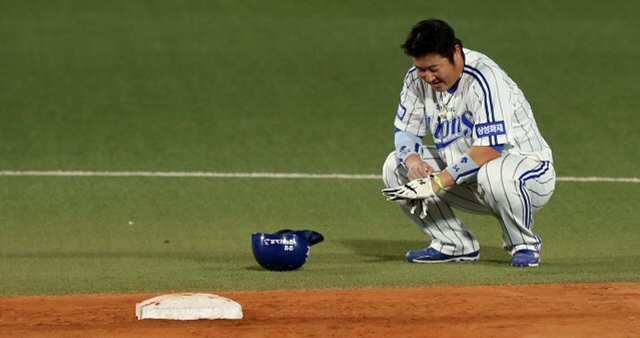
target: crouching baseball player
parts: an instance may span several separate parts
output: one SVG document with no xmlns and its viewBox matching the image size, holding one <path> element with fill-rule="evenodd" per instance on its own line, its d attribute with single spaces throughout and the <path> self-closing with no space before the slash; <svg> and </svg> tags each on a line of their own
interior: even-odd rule
<svg viewBox="0 0 640 338">
<path fill-rule="evenodd" d="M 444 21 L 432 19 L 419 22 L 414 26 L 402 47 L 415 63 L 405 76 L 395 123 L 395 140 L 396 150 L 389 155 L 383 167 L 384 194 L 389 200 L 396 201 L 406 216 L 433 240 L 427 248 L 408 252 L 406 258 L 409 263 L 434 263 L 456 261 L 474 261 L 479 259 L 480 247 L 473 233 L 456 215 L 452 207 L 470 212 L 493 214 L 498 220 L 502 229 L 504 248 L 512 255 L 512 266 L 539 266 L 542 239 L 532 231 L 534 213 L 546 205 L 555 190 L 555 173 L 551 150 L 539 131 L 530 106 L 522 92 L 510 77 L 493 61 L 481 53 L 464 48 L 451 27 Z M 430 133 L 436 146 L 424 146 L 422 138 Z"/>
</svg>

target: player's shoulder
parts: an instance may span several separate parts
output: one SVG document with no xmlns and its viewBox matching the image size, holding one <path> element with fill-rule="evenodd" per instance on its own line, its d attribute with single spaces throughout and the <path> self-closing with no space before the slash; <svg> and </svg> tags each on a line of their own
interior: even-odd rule
<svg viewBox="0 0 640 338">
<path fill-rule="evenodd" d="M 403 87 L 407 90 L 411 90 L 415 92 L 420 92 L 422 87 L 421 81 L 416 67 L 412 66 L 413 67 L 409 68 L 405 75 L 403 82 Z"/>
<path fill-rule="evenodd" d="M 464 48 L 465 56 L 465 71 L 473 71 L 481 73 L 494 70 L 499 70 L 500 68 L 495 61 L 486 55 L 477 51 L 471 50 Z"/>
<path fill-rule="evenodd" d="M 407 70 L 407 71 L 404 78 L 404 82 L 411 82 L 418 78 L 418 74 L 417 69 L 414 65 Z"/>
<path fill-rule="evenodd" d="M 471 85 L 481 86 L 485 83 L 490 82 L 496 82 L 500 79 L 506 77 L 506 75 L 502 70 L 498 64 L 486 55 L 476 51 L 465 49 L 465 62 L 464 73 L 468 74 L 473 81 L 471 81 Z"/>
</svg>

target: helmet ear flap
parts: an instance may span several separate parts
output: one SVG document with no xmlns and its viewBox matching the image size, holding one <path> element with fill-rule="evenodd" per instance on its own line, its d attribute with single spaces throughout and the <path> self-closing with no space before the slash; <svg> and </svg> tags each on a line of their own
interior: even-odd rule
<svg viewBox="0 0 640 338">
<path fill-rule="evenodd" d="M 303 266 L 307 259 L 310 251 L 310 242 L 304 237 L 299 235 L 292 231 L 273 234 L 261 233 L 256 233 L 252 234 L 252 247 L 254 257 L 259 265 L 268 270 L 279 271 L 284 271 L 295 270 Z"/>
</svg>

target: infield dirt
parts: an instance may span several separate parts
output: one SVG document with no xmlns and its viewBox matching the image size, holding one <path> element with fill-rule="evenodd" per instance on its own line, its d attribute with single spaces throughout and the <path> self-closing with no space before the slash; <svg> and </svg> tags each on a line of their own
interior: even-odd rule
<svg viewBox="0 0 640 338">
<path fill-rule="evenodd" d="M 377 288 L 244 292 L 225 292 L 205 291 L 233 299 L 243 306 L 244 320 L 210 320 L 192 321 L 136 320 L 134 304 L 160 294 L 41 296 L 0 296 L 0 337 L 183 337 L 188 336 L 211 337 L 509 337 L 625 337 L 640 336 L 640 283 L 617 283 L 612 284 L 517 285 L 511 286 L 464 286 L 409 288 Z"/>
</svg>

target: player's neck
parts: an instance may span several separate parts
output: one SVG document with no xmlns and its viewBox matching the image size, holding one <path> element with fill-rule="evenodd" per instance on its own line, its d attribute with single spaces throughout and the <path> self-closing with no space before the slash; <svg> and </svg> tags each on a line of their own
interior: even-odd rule
<svg viewBox="0 0 640 338">
<path fill-rule="evenodd" d="M 461 73 L 457 80 L 452 87 L 447 90 L 448 93 L 451 94 L 455 93 L 455 92 L 457 89 L 461 79 L 462 74 Z"/>
<path fill-rule="evenodd" d="M 464 68 L 464 60 L 455 60 L 457 61 L 455 65 L 454 64 L 455 74 L 457 75 L 455 83 L 446 91 L 450 94 L 453 94 L 457 89 L 463 74 Z"/>
</svg>

